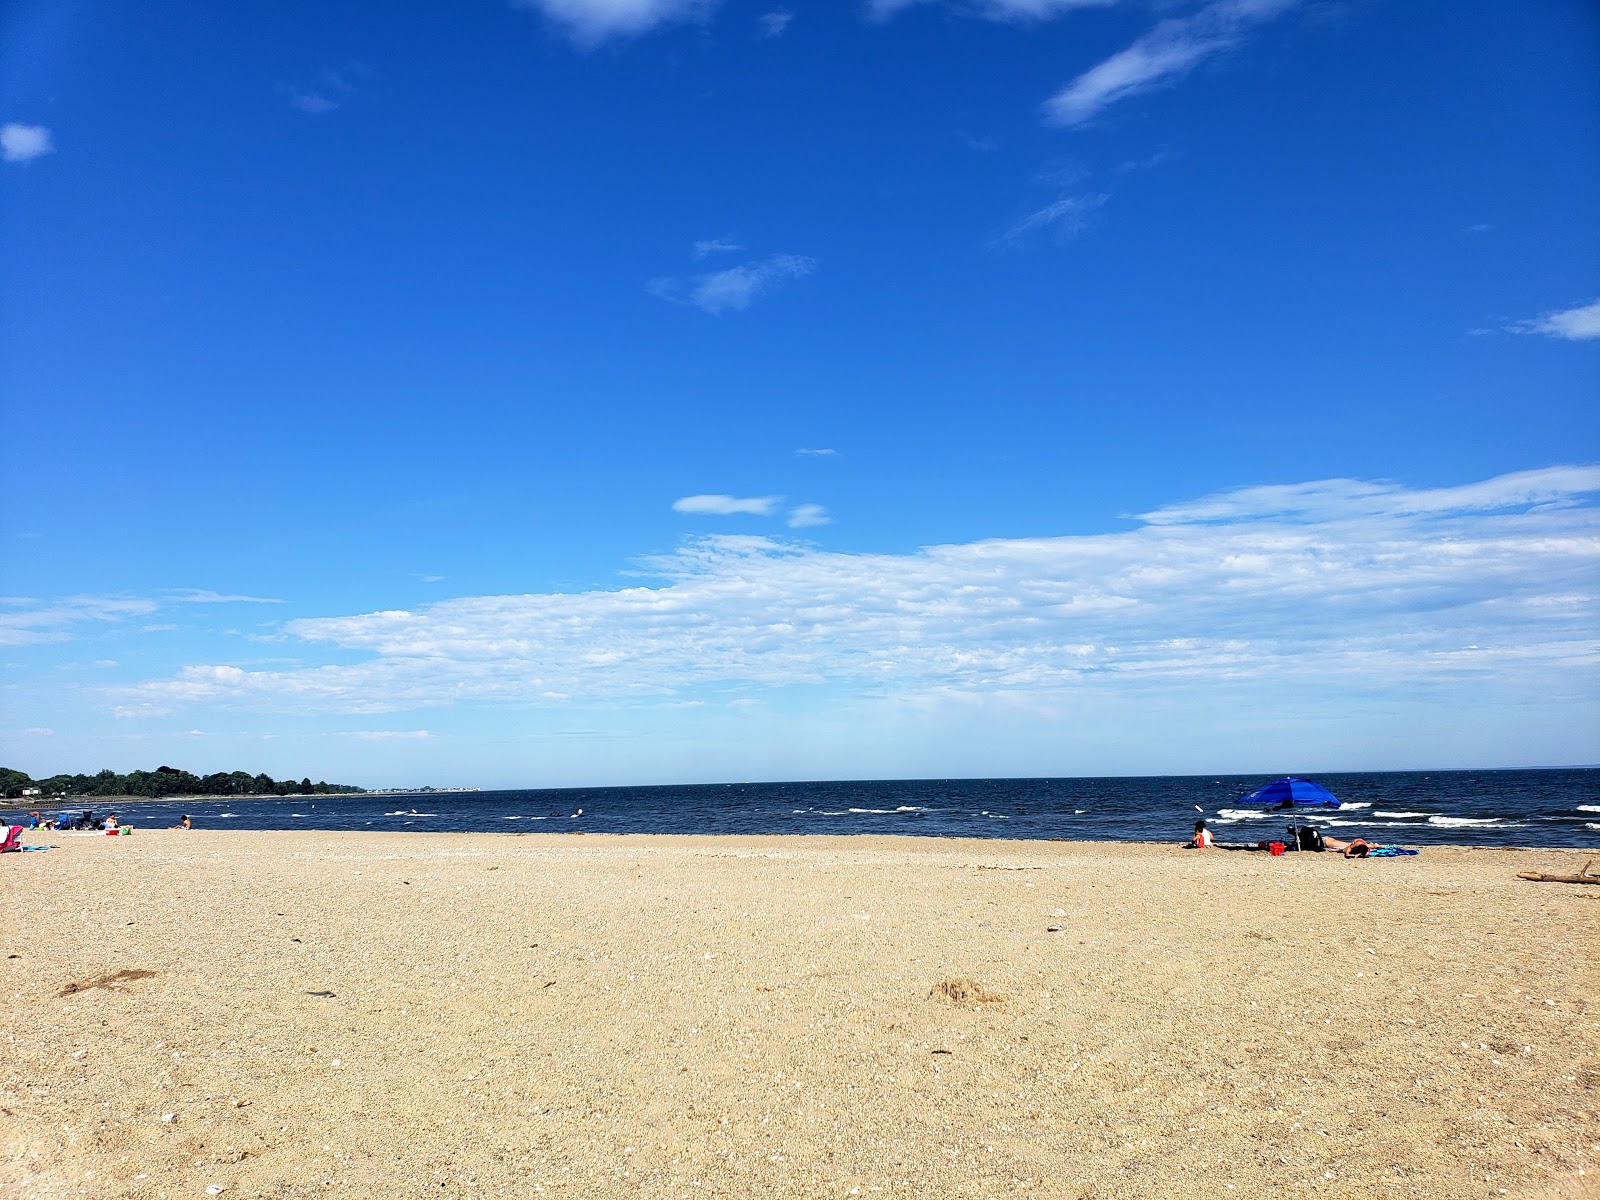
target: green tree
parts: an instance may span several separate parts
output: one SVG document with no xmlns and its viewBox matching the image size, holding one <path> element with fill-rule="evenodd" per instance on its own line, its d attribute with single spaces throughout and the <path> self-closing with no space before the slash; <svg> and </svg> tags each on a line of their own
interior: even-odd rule
<svg viewBox="0 0 1600 1200">
<path fill-rule="evenodd" d="M 20 771 L 8 768 L 0 768 L 0 796 L 7 798 L 19 798 L 24 789 L 36 786 L 32 778 Z"/>
</svg>

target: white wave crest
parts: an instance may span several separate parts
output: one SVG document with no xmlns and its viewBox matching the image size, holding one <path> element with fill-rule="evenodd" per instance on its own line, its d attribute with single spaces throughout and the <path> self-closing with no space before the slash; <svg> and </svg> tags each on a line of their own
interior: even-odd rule
<svg viewBox="0 0 1600 1200">
<path fill-rule="evenodd" d="M 1600 805 L 1577 805 L 1576 810 L 1581 812 L 1600 813 Z"/>
<path fill-rule="evenodd" d="M 1428 814 L 1421 812 L 1377 810 L 1372 814 L 1377 817 L 1396 819 L 1400 819 L 1426 817 Z"/>
<path fill-rule="evenodd" d="M 1348 810 L 1364 809 L 1372 807 L 1370 802 L 1341 802 L 1341 809 Z"/>
<path fill-rule="evenodd" d="M 1467 818 L 1440 816 L 1428 816 L 1427 823 L 1447 827 L 1489 827 L 1503 824 L 1503 818 Z"/>
</svg>

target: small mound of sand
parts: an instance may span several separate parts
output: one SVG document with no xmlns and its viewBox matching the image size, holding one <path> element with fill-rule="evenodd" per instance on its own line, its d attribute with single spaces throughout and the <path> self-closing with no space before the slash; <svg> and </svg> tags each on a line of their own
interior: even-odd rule
<svg viewBox="0 0 1600 1200">
<path fill-rule="evenodd" d="M 988 990 L 975 980 L 965 977 L 946 978 L 936 984 L 930 993 L 930 998 L 941 999 L 955 1004 L 978 1003 L 995 1003 L 1006 999 L 1003 995 Z"/>
</svg>

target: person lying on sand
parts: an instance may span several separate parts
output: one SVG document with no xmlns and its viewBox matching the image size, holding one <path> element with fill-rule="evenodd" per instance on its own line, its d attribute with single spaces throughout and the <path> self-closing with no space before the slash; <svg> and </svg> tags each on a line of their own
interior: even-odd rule
<svg viewBox="0 0 1600 1200">
<path fill-rule="evenodd" d="M 1363 838 L 1357 837 L 1347 842 L 1331 836 L 1324 835 L 1322 840 L 1326 850 L 1340 852 L 1347 858 L 1356 857 L 1367 857 L 1373 847 Z"/>
</svg>

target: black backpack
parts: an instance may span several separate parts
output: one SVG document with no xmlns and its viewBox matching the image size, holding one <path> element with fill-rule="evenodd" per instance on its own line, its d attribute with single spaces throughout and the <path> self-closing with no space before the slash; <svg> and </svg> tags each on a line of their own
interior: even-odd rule
<svg viewBox="0 0 1600 1200">
<path fill-rule="evenodd" d="M 1298 846 L 1301 851 L 1323 852 L 1325 847 L 1321 831 L 1315 827 L 1307 825 L 1298 826 L 1297 833 Z"/>
</svg>

